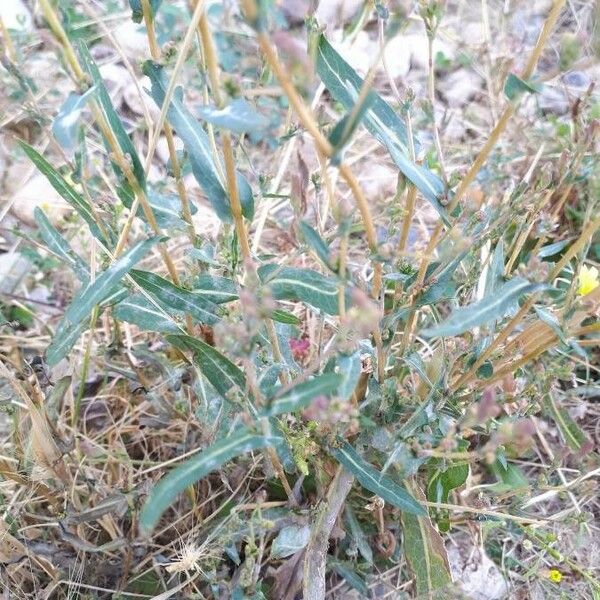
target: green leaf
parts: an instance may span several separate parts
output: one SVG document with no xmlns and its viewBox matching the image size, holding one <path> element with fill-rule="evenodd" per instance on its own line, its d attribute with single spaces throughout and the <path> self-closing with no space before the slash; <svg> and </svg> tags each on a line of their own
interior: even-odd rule
<svg viewBox="0 0 600 600">
<path fill-rule="evenodd" d="M 89 268 L 83 260 L 73 250 L 70 245 L 58 231 L 53 226 L 39 207 L 34 208 L 34 217 L 39 229 L 40 234 L 46 245 L 47 249 L 51 251 L 67 264 L 74 272 L 79 280 L 86 286 L 89 282 Z"/>
<path fill-rule="evenodd" d="M 445 470 L 438 469 L 434 472 L 429 481 L 427 487 L 427 496 L 430 501 L 445 503 L 448 501 L 449 494 L 452 490 L 457 488 L 464 484 L 469 474 L 469 466 L 467 462 L 457 462 L 446 467 Z"/>
<path fill-rule="evenodd" d="M 485 288 L 484 297 L 493 294 L 498 289 L 499 289 L 504 281 L 504 244 L 501 238 L 495 248 L 491 259 L 485 284 Z"/>
<path fill-rule="evenodd" d="M 507 463 L 504 457 L 499 457 L 495 462 L 490 465 L 490 468 L 496 477 L 498 481 L 492 488 L 495 493 L 502 493 L 511 490 L 524 490 L 529 488 L 529 482 L 520 468 L 512 463 Z"/>
<path fill-rule="evenodd" d="M 548 310 L 542 307 L 534 306 L 534 310 L 541 321 L 550 327 L 560 340 L 563 344 L 568 345 L 568 340 L 562 327 L 556 316 Z"/>
<path fill-rule="evenodd" d="M 161 276 L 146 271 L 132 270 L 130 275 L 137 284 L 156 298 L 160 306 L 168 311 L 172 309 L 189 314 L 196 321 L 207 324 L 213 324 L 220 320 L 216 314 L 217 306 L 205 298 L 190 291 L 175 285 Z"/>
<path fill-rule="evenodd" d="M 112 312 L 113 316 L 119 320 L 133 324 L 145 331 L 154 331 L 164 333 L 182 333 L 182 328 L 178 326 L 174 319 L 169 319 L 163 312 L 158 310 L 147 298 L 140 294 L 135 294 L 124 299 L 115 306 Z"/>
<path fill-rule="evenodd" d="M 148 200 L 160 228 L 165 229 L 183 229 L 188 226 L 181 214 L 181 200 L 178 196 L 161 194 L 153 191 L 148 191 Z M 190 202 L 190 212 L 193 216 L 197 211 L 196 206 Z M 139 207 L 137 216 L 145 220 L 143 209 Z M 132 204 L 124 202 L 129 209 Z"/>
<path fill-rule="evenodd" d="M 228 105 L 221 109 L 214 106 L 202 106 L 198 107 L 197 112 L 200 118 L 210 123 L 219 128 L 226 129 L 238 134 L 247 133 L 260 133 L 268 129 L 270 124 L 268 119 L 256 111 L 252 105 L 246 100 L 242 98 L 238 98 L 231 101 Z"/>
<path fill-rule="evenodd" d="M 236 457 L 254 450 L 270 446 L 275 446 L 281 443 L 282 439 L 274 436 L 266 437 L 243 428 L 236 431 L 229 437 L 219 441 L 174 469 L 154 486 L 140 513 L 140 531 L 142 535 L 149 535 L 157 524 L 161 516 L 173 502 L 180 493 L 210 473 L 218 469 L 227 462 Z"/>
<path fill-rule="evenodd" d="M 300 319 L 293 314 L 287 311 L 280 309 L 275 309 L 269 315 L 271 319 L 275 321 L 280 323 L 294 325 L 298 325 L 301 323 Z"/>
<path fill-rule="evenodd" d="M 416 516 L 403 512 L 401 516 L 403 536 L 403 548 L 410 570 L 415 578 L 416 592 L 417 596 L 423 598 L 446 597 L 440 593 L 452 585 L 452 578 L 447 555 L 442 538 L 433 526 L 428 516 Z M 424 500 L 423 492 L 416 485 L 407 483 L 411 488 L 412 493 L 419 499 Z"/>
<path fill-rule="evenodd" d="M 427 515 L 425 509 L 410 495 L 408 491 L 388 476 L 379 472 L 376 468 L 361 457 L 352 446 L 345 442 L 340 448 L 330 448 L 330 454 L 347 469 L 354 474 L 361 485 L 387 502 L 405 511 L 419 515 Z"/>
<path fill-rule="evenodd" d="M 365 534 L 353 510 L 349 504 L 346 504 L 345 509 L 345 514 L 347 525 L 360 553 L 369 564 L 373 564 L 373 555 L 371 547 Z"/>
<path fill-rule="evenodd" d="M 428 169 L 414 163 L 409 157 L 407 130 L 405 125 L 392 108 L 379 96 L 373 92 L 373 99 L 363 119 L 364 127 L 386 147 L 397 166 L 402 172 L 421 192 L 441 216 L 445 223 L 449 223 L 447 212 L 440 202 L 440 198 L 444 193 L 444 183 Z M 316 67 L 319 76 L 336 101 L 340 102 L 347 110 L 351 110 L 364 82 L 334 49 L 322 34 L 318 42 Z"/>
<path fill-rule="evenodd" d="M 60 145 L 65 149 L 70 151 L 73 150 L 77 142 L 77 132 L 80 116 L 87 102 L 96 90 L 95 85 L 82 94 L 71 92 L 61 107 L 57 115 L 52 122 L 52 133 Z"/>
<path fill-rule="evenodd" d="M 552 418 L 557 426 L 564 441 L 573 452 L 581 454 L 585 452 L 590 452 L 594 446 L 592 441 L 582 429 L 577 424 L 572 418 L 567 410 L 558 406 L 552 395 L 549 393 L 545 395 L 543 402 L 544 408 Z"/>
<path fill-rule="evenodd" d="M 352 563 L 345 561 L 341 561 L 333 559 L 328 559 L 328 565 L 354 589 L 358 591 L 365 598 L 369 597 L 369 589 L 365 581 L 357 572 Z"/>
<path fill-rule="evenodd" d="M 141 0 L 129 0 L 129 4 L 132 11 L 132 20 L 137 23 L 141 23 L 143 19 L 143 9 Z M 155 18 L 157 12 L 161 4 L 162 0 L 149 0 L 152 18 Z"/>
<path fill-rule="evenodd" d="M 81 41 L 78 46 L 82 67 L 91 78 L 97 90 L 96 95 L 98 99 L 100 107 L 111 130 L 115 137 L 124 156 L 131 161 L 133 173 L 143 191 L 146 189 L 146 184 L 145 171 L 134 145 L 129 137 L 121 120 L 114 108 L 107 90 L 104 84 L 100 73 L 88 50 L 87 46 Z M 117 165 L 112 165 L 115 167 L 121 172 Z"/>
<path fill-rule="evenodd" d="M 67 309 L 63 318 L 47 351 L 47 362 L 52 366 L 61 360 L 69 351 L 87 325 L 84 321 L 89 318 L 94 307 L 115 294 L 122 295 L 126 290 L 114 290 L 118 285 L 127 272 L 131 270 L 136 263 L 144 257 L 147 253 L 160 239 L 156 237 L 139 242 L 120 257 L 91 283 L 77 294 Z"/>
<path fill-rule="evenodd" d="M 207 197 L 220 219 L 226 221 L 231 221 L 232 217 L 229 198 L 214 161 L 209 139 L 199 123 L 184 106 L 182 90 L 178 87 L 171 101 L 167 114 L 167 118 L 183 142 L 189 158 L 194 176 L 205 192 Z M 146 61 L 143 66 L 143 71 L 151 81 L 151 95 L 158 107 L 162 108 L 166 93 L 166 89 L 162 67 L 150 61 Z M 237 177 L 238 189 L 244 216 L 251 219 L 254 212 L 252 191 L 245 178 L 238 173 Z"/>
<path fill-rule="evenodd" d="M 325 276 L 313 270 L 288 267 L 280 267 L 274 264 L 269 264 L 259 267 L 258 272 L 261 281 L 268 286 L 274 298 L 281 300 L 301 301 L 332 315 L 337 315 L 339 310 L 338 295 L 338 284 L 336 280 Z M 349 298 L 347 293 L 347 304 L 349 304 Z"/>
<path fill-rule="evenodd" d="M 332 270 L 329 248 L 325 242 L 318 233 L 317 231 L 304 221 L 300 221 L 299 227 L 305 241 L 314 251 L 318 258 L 322 261 L 324 265 Z"/>
<path fill-rule="evenodd" d="M 238 299 L 238 286 L 233 280 L 222 277 L 212 275 L 202 274 L 195 279 L 192 290 L 194 294 L 198 295 L 215 304 L 221 304 L 230 302 Z"/>
<path fill-rule="evenodd" d="M 48 161 L 31 146 L 19 139 L 19 144 L 26 154 L 39 170 L 46 178 L 59 195 L 71 205 L 88 225 L 93 235 L 102 242 L 106 242 L 100 230 L 97 225 L 90 206 L 86 199 L 77 192 Z"/>
<path fill-rule="evenodd" d="M 521 79 L 512 73 L 510 73 L 507 78 L 504 88 L 504 93 L 511 102 L 524 93 L 537 93 L 542 89 L 539 85 L 528 82 Z"/>
<path fill-rule="evenodd" d="M 538 255 L 539 258 L 546 258 L 554 256 L 569 245 L 573 240 L 575 238 L 569 238 L 567 239 L 552 243 L 544 246 L 539 250 Z"/>
<path fill-rule="evenodd" d="M 307 525 L 291 525 L 281 529 L 272 543 L 271 550 L 271 559 L 281 559 L 290 556 L 303 549 L 308 543 L 310 536 L 310 527 Z"/>
<path fill-rule="evenodd" d="M 295 385 L 270 402 L 268 407 L 260 411 L 260 416 L 270 416 L 297 411 L 307 406 L 318 396 L 324 395 L 328 396 L 334 393 L 337 389 L 342 378 L 338 375 L 333 373 L 326 373 L 309 380 Z"/>
<path fill-rule="evenodd" d="M 222 395 L 225 399 L 229 399 L 228 394 L 232 389 L 239 389 L 245 392 L 246 384 L 245 376 L 242 371 L 233 363 L 216 349 L 200 340 L 187 335 L 168 335 L 166 338 L 168 342 L 181 350 L 189 350 L 193 352 L 194 357 L 194 361 L 200 368 L 203 374 L 208 380 L 218 393 Z"/>
<path fill-rule="evenodd" d="M 442 323 L 432 328 L 422 330 L 421 334 L 426 337 L 442 337 L 458 335 L 488 322 L 501 318 L 514 308 L 521 296 L 548 288 L 547 284 L 531 283 L 524 279 L 517 277 L 505 283 L 491 296 L 486 296 L 480 300 L 470 305 L 456 310 Z"/>
</svg>

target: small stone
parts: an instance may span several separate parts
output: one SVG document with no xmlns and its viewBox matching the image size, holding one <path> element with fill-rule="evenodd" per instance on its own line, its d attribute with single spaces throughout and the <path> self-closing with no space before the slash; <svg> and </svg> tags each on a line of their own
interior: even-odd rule
<svg viewBox="0 0 600 600">
<path fill-rule="evenodd" d="M 315 16 L 321 26 L 330 26 L 334 24 L 342 24 L 353 18 L 361 8 L 363 4 L 363 0 L 321 0 L 315 12 Z"/>
<path fill-rule="evenodd" d="M 422 33 L 415 33 L 402 36 L 410 50 L 411 54 L 411 67 L 414 69 L 428 70 L 428 41 L 424 32 Z M 438 53 L 440 53 L 450 60 L 454 59 L 455 53 L 449 44 L 438 38 L 435 38 L 433 44 L 433 52 L 434 60 Z"/>
<path fill-rule="evenodd" d="M 544 113 L 550 113 L 558 115 L 562 115 L 567 113 L 569 109 L 569 102 L 565 93 L 561 90 L 547 86 L 544 86 L 541 92 L 533 97 L 537 100 L 538 108 Z"/>
<path fill-rule="evenodd" d="M 1 0 L 0 5 L 0 16 L 6 28 L 19 31 L 27 32 L 32 30 L 33 24 L 32 14 L 22 0 Z"/>
<path fill-rule="evenodd" d="M 461 68 L 447 76 L 443 81 L 441 86 L 441 91 L 449 107 L 454 108 L 459 108 L 465 105 L 481 90 L 482 82 L 482 78 L 476 73 L 465 68 Z"/>
<path fill-rule="evenodd" d="M 24 223 L 30 226 L 35 226 L 34 210 L 38 207 L 42 209 L 52 224 L 57 226 L 67 214 L 71 212 L 71 208 L 54 189 L 43 175 L 39 174 L 34 174 L 21 188 L 14 192 L 12 207 L 12 213 L 20 220 Z"/>
<path fill-rule="evenodd" d="M 591 85 L 591 79 L 587 73 L 580 71 L 572 71 L 565 74 L 562 78 L 562 80 L 567 86 L 581 90 L 586 89 Z"/>
<path fill-rule="evenodd" d="M 123 88 L 123 99 L 132 112 L 140 116 L 144 114 L 143 103 L 144 102 L 150 116 L 154 122 L 158 121 L 161 111 L 154 101 L 144 92 L 144 89 L 150 89 L 150 80 L 144 76 L 139 84 L 139 90 L 135 83 L 129 79 L 129 83 Z M 140 92 L 144 96 L 143 101 Z"/>
<path fill-rule="evenodd" d="M 131 80 L 128 71 L 122 66 L 112 63 L 107 63 L 99 67 L 100 74 L 111 99 L 114 107 L 117 108 L 121 106 L 123 99 L 125 90 Z"/>
<path fill-rule="evenodd" d="M 114 37 L 127 57 L 137 62 L 145 60 L 149 57 L 149 51 L 148 40 L 143 27 L 128 19 L 113 31 Z"/>
</svg>

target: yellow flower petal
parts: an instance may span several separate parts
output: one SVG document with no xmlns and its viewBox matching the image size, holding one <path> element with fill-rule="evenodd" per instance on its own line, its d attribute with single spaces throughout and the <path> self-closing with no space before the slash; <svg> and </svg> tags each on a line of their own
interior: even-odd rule
<svg viewBox="0 0 600 600">
<path fill-rule="evenodd" d="M 556 569 L 551 569 L 548 574 L 549 579 L 555 583 L 560 583 L 562 579 L 562 573 Z"/>
<path fill-rule="evenodd" d="M 585 296 L 591 292 L 600 285 L 599 276 L 599 270 L 595 267 L 587 267 L 586 265 L 582 265 L 579 275 L 578 282 L 579 280 L 578 293 L 581 296 Z"/>
</svg>

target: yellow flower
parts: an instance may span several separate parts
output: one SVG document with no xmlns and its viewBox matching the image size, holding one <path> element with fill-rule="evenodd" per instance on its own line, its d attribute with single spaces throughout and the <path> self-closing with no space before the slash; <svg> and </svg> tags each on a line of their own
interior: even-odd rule
<svg viewBox="0 0 600 600">
<path fill-rule="evenodd" d="M 581 297 L 587 295 L 600 285 L 599 278 L 599 270 L 595 267 L 588 268 L 586 265 L 582 265 L 579 275 L 579 282 L 578 293 Z"/>
<path fill-rule="evenodd" d="M 556 569 L 551 569 L 548 574 L 549 579 L 553 582 L 556 583 L 560 583 L 563 577 L 561 572 Z"/>
</svg>

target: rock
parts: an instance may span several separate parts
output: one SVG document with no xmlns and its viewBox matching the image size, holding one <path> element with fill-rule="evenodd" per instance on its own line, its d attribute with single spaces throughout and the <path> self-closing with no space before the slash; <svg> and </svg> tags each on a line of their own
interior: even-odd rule
<svg viewBox="0 0 600 600">
<path fill-rule="evenodd" d="M 299 25 L 303 23 L 310 7 L 310 0 L 282 0 L 280 7 L 289 25 Z"/>
<path fill-rule="evenodd" d="M 403 38 L 410 49 L 411 57 L 411 67 L 427 71 L 428 67 L 428 41 L 424 31 L 422 33 L 413 33 L 403 36 L 398 36 Z M 455 53 L 451 46 L 439 38 L 435 38 L 433 45 L 433 52 L 434 58 L 438 53 L 442 53 L 448 60 L 453 60 Z"/>
<path fill-rule="evenodd" d="M 123 88 L 123 99 L 132 112 L 140 116 L 144 114 L 142 100 L 138 88 L 133 81 L 129 78 L 129 83 Z M 146 89 L 151 89 L 150 80 L 144 76 L 138 85 L 144 98 L 143 99 L 150 115 L 154 122 L 158 121 L 161 111 L 154 101 L 143 91 Z"/>
<path fill-rule="evenodd" d="M 484 29 L 481 22 L 468 22 L 461 27 L 461 41 L 468 46 L 479 46 L 485 42 Z"/>
<path fill-rule="evenodd" d="M 156 150 L 156 154 L 162 163 L 165 165 L 170 161 L 170 155 L 167 141 L 164 135 L 159 138 L 157 143 Z M 178 137 L 174 137 L 174 144 L 177 151 L 183 150 L 183 143 Z"/>
<path fill-rule="evenodd" d="M 26 32 L 31 31 L 33 27 L 33 19 L 30 11 L 22 0 L 2 0 L 0 3 L 0 16 L 6 28 Z"/>
<path fill-rule="evenodd" d="M 550 113 L 558 115 L 562 115 L 567 113 L 569 109 L 569 101 L 564 91 L 545 85 L 541 92 L 532 96 L 538 107 L 543 113 Z"/>
<path fill-rule="evenodd" d="M 461 539 L 458 546 L 450 544 L 447 549 L 453 580 L 459 583 L 466 598 L 470 600 L 504 600 L 508 592 L 508 587 L 500 571 L 493 561 L 486 555 L 483 548 L 474 548 L 468 540 Z"/>
<path fill-rule="evenodd" d="M 125 67 L 112 63 L 107 63 L 99 66 L 99 70 L 104 83 L 106 87 L 114 107 L 117 109 L 121 106 L 124 96 L 124 91 L 131 81 L 130 75 Z"/>
<path fill-rule="evenodd" d="M 360 178 L 362 188 L 370 202 L 374 201 L 380 198 L 395 194 L 398 172 L 383 164 L 375 163 L 368 171 L 365 175 Z"/>
<path fill-rule="evenodd" d="M 35 226 L 34 211 L 37 207 L 41 208 L 54 226 L 58 225 L 67 214 L 71 212 L 71 208 L 54 189 L 43 175 L 36 173 L 19 189 L 15 191 L 12 200 L 12 213 L 20 220 L 24 223 L 30 226 Z"/>
<path fill-rule="evenodd" d="M 445 116 L 442 126 L 443 127 L 442 134 L 445 139 L 449 141 L 460 141 L 465 137 L 466 131 L 465 119 L 461 116 L 460 111 L 450 110 Z"/>
<path fill-rule="evenodd" d="M 378 51 L 378 46 L 377 42 L 371 40 L 367 32 L 360 31 L 351 45 L 348 41 L 338 41 L 341 37 L 341 31 L 335 31 L 330 40 L 335 49 L 352 67 L 359 75 L 364 76 L 368 71 Z"/>
<path fill-rule="evenodd" d="M 482 78 L 476 73 L 465 68 L 461 68 L 447 76 L 440 85 L 440 89 L 449 107 L 454 108 L 459 108 L 465 105 L 480 91 L 482 84 Z"/>
<path fill-rule="evenodd" d="M 411 63 L 411 46 L 403 36 L 398 35 L 391 39 L 388 43 L 385 50 L 385 58 L 389 71 L 390 76 L 394 79 L 406 77 L 410 69 Z"/>
<path fill-rule="evenodd" d="M 27 258 L 17 252 L 7 252 L 0 254 L 0 292 L 9 294 L 14 292 L 24 277 L 31 272 L 32 264 Z"/>
<path fill-rule="evenodd" d="M 363 4 L 363 0 L 320 0 L 319 4 L 315 12 L 315 16 L 321 26 L 330 26 L 342 24 L 355 16 L 361 8 Z"/>
<path fill-rule="evenodd" d="M 128 19 L 127 19 L 113 31 L 113 35 L 127 57 L 135 62 L 139 62 L 149 58 L 149 51 L 148 40 L 143 26 L 139 25 Z"/>
<path fill-rule="evenodd" d="M 588 74 L 584 72 L 580 71 L 571 71 L 563 75 L 562 79 L 563 83 L 571 88 L 574 88 L 578 90 L 586 90 L 590 85 L 592 80 Z"/>
</svg>

